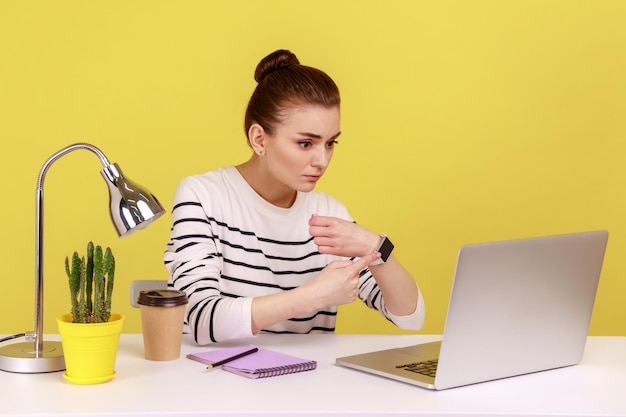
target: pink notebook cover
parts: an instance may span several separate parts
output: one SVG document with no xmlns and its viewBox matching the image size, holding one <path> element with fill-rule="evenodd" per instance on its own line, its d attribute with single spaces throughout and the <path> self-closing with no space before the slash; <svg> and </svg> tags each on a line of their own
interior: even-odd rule
<svg viewBox="0 0 626 417">
<path fill-rule="evenodd" d="M 304 359 L 296 357 L 275 351 L 259 347 L 258 351 L 227 363 L 223 365 L 223 369 L 250 378 L 261 378 L 312 370 L 316 368 L 316 361 Z M 190 359 L 207 364 L 211 364 L 256 347 L 255 345 L 243 346 L 189 354 L 186 356 Z"/>
</svg>

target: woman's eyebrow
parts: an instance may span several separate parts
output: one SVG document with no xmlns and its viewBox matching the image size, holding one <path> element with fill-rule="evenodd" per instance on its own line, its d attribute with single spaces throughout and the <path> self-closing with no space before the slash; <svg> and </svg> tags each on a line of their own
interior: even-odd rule
<svg viewBox="0 0 626 417">
<path fill-rule="evenodd" d="M 298 132 L 298 136 L 299 135 L 307 137 L 314 139 L 323 139 L 321 135 L 309 132 Z M 338 132 L 338 133 L 331 137 L 330 140 L 332 140 L 336 139 L 340 136 L 341 132 Z"/>
</svg>

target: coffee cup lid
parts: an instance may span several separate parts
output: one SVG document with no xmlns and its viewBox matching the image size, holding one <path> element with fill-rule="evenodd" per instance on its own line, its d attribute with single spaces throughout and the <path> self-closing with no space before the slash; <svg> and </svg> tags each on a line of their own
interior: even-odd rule
<svg viewBox="0 0 626 417">
<path fill-rule="evenodd" d="M 139 292 L 137 303 L 140 305 L 148 306 L 167 307 L 177 306 L 187 304 L 188 300 L 186 294 L 182 291 L 171 289 L 154 289 L 152 290 L 143 290 Z"/>
</svg>

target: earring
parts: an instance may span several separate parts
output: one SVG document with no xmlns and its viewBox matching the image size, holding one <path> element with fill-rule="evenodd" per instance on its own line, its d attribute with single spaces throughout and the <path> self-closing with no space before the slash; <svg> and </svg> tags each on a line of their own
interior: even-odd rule
<svg viewBox="0 0 626 417">
<path fill-rule="evenodd" d="M 263 156 L 264 155 L 264 151 L 263 150 L 259 150 L 258 153 L 258 155 Z"/>
</svg>

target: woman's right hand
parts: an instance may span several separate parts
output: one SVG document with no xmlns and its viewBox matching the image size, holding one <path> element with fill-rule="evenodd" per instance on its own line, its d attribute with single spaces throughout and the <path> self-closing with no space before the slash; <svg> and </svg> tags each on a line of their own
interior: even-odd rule
<svg viewBox="0 0 626 417">
<path fill-rule="evenodd" d="M 336 306 L 353 302 L 358 297 L 358 292 L 359 272 L 365 268 L 370 263 L 380 256 L 378 253 L 372 252 L 363 257 L 353 261 L 348 260 L 334 261 L 328 264 L 315 279 L 303 286 L 314 293 L 311 294 L 318 309 L 328 306 Z"/>
<path fill-rule="evenodd" d="M 257 334 L 260 330 L 279 322 L 295 317 L 317 311 L 329 306 L 336 306 L 349 303 L 355 300 L 358 295 L 359 272 L 374 260 L 378 258 L 380 254 L 372 252 L 361 258 L 354 261 L 346 260 L 331 262 L 322 270 L 316 278 L 303 285 L 292 290 L 264 296 L 254 297 L 252 302 L 251 329 L 253 334 Z"/>
</svg>

